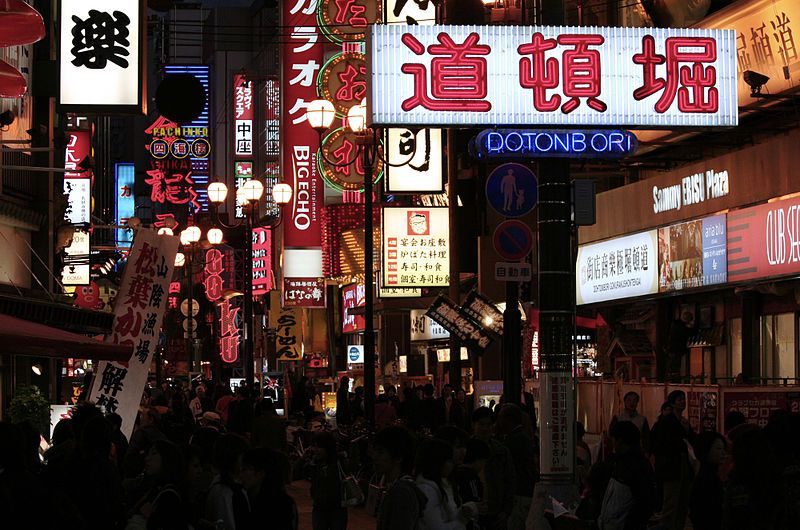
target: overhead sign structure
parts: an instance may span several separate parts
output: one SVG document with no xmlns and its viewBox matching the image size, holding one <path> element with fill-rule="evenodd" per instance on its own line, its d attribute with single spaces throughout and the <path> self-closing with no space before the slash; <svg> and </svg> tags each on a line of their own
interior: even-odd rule
<svg viewBox="0 0 800 530">
<path fill-rule="evenodd" d="M 507 220 L 500 223 L 496 228 L 493 237 L 493 245 L 498 254 L 505 259 L 511 261 L 517 261 L 523 259 L 530 253 L 533 243 L 533 236 L 530 227 L 524 222 L 517 220 Z"/>
<path fill-rule="evenodd" d="M 97 109 L 141 112 L 146 105 L 144 98 L 143 66 L 146 54 L 143 44 L 145 27 L 140 23 L 144 18 L 144 3 L 139 0 L 63 0 L 60 6 L 60 105 L 79 107 L 84 110 Z"/>
<path fill-rule="evenodd" d="M 658 229 L 659 249 L 659 291 L 663 292 L 723 283 L 727 282 L 727 258 L 726 215 L 723 214 L 690 221 Z"/>
<path fill-rule="evenodd" d="M 469 144 L 470 152 L 477 158 L 537 158 L 558 157 L 581 158 L 620 158 L 634 154 L 638 146 L 636 136 L 629 131 L 613 130 L 538 130 L 516 129 L 493 129 L 480 132 Z"/>
<path fill-rule="evenodd" d="M 410 341 L 428 341 L 449 339 L 450 333 L 437 322 L 426 315 L 426 310 L 410 310 Z"/>
<path fill-rule="evenodd" d="M 531 169 L 524 165 L 516 163 L 507 163 L 499 166 L 492 171 L 487 179 L 485 191 L 487 200 L 494 210 L 503 216 L 512 218 L 521 217 L 529 213 L 536 205 L 538 201 L 538 182 Z"/>
<path fill-rule="evenodd" d="M 580 246 L 576 263 L 576 297 L 578 305 L 652 294 L 658 292 L 658 234 L 657 229 Z"/>
<path fill-rule="evenodd" d="M 426 313 L 431 319 L 439 323 L 445 329 L 460 339 L 463 344 L 478 351 L 482 351 L 491 344 L 493 338 L 485 332 L 481 326 L 473 322 L 461 309 L 456 303 L 444 295 L 440 295 L 428 309 Z"/>
<path fill-rule="evenodd" d="M 169 286 L 174 269 L 174 264 L 179 242 L 177 237 L 161 235 L 149 230 L 138 230 L 126 265 L 115 305 L 112 333 L 106 337 L 106 341 L 133 347 L 133 354 L 127 362 L 103 361 L 98 364 L 88 399 L 105 408 L 106 413 L 117 412 L 122 418 L 122 432 L 129 438 L 133 429 L 153 356 L 157 346 L 164 313 L 167 307 Z"/>
<path fill-rule="evenodd" d="M 736 126 L 738 122 L 736 34 L 732 30 L 526 26 L 373 25 L 366 45 L 370 74 L 367 99 L 369 125 L 430 125 L 453 126 L 510 125 L 591 126 L 601 124 L 649 128 L 664 127 Z"/>
<path fill-rule="evenodd" d="M 449 285 L 449 222 L 448 209 L 444 207 L 382 207 L 382 285 L 389 288 L 402 287 L 441 287 Z"/>
</svg>

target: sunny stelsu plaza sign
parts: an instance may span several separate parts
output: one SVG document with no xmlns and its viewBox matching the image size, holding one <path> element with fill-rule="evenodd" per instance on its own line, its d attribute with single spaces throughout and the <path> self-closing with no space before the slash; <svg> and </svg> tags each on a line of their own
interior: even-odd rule
<svg viewBox="0 0 800 530">
<path fill-rule="evenodd" d="M 368 36 L 368 122 L 379 125 L 435 126 L 526 125 L 572 126 L 685 127 L 735 126 L 738 122 L 736 38 L 733 30 L 674 28 L 624 28 L 517 26 L 373 25 Z"/>
</svg>

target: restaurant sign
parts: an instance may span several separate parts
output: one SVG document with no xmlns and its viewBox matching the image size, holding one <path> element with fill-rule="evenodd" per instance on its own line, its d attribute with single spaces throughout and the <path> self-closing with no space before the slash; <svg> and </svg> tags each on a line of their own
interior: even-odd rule
<svg viewBox="0 0 800 530">
<path fill-rule="evenodd" d="M 517 125 L 584 126 L 603 124 L 638 127 L 736 126 L 738 122 L 736 34 L 730 30 L 671 28 L 613 28 L 589 27 L 401 25 L 373 25 L 367 43 L 368 71 L 368 123 L 382 125 L 440 125 L 444 126 Z"/>
<path fill-rule="evenodd" d="M 383 207 L 382 239 L 382 285 L 386 287 L 432 287 L 449 285 L 449 220 L 447 207 Z"/>
</svg>

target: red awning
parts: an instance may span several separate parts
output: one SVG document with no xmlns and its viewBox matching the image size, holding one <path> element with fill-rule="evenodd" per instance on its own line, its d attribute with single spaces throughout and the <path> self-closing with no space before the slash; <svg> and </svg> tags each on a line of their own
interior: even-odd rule
<svg viewBox="0 0 800 530">
<path fill-rule="evenodd" d="M 121 345 L 102 342 L 86 336 L 69 332 L 41 324 L 0 314 L 0 352 L 4 353 L 37 356 L 63 358 L 67 357 L 100 360 L 128 361 L 133 353 L 132 346 Z"/>
</svg>

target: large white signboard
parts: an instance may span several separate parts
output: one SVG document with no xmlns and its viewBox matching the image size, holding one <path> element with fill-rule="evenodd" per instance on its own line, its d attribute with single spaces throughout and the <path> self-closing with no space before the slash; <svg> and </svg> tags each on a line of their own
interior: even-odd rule
<svg viewBox="0 0 800 530">
<path fill-rule="evenodd" d="M 386 165 L 386 193 L 402 194 L 442 193 L 444 189 L 442 155 L 442 129 L 407 129 L 389 128 L 387 134 L 387 140 L 385 147 L 389 164 Z"/>
<path fill-rule="evenodd" d="M 576 292 L 578 304 L 585 304 L 658 293 L 658 257 L 657 253 L 658 233 L 656 229 L 648 231 L 591 244 L 579 246 L 576 268 Z"/>
<path fill-rule="evenodd" d="M 141 96 L 140 19 L 142 12 L 140 0 L 63 0 L 61 4 L 60 25 L 60 96 L 62 105 L 101 106 L 139 106 Z"/>
<path fill-rule="evenodd" d="M 399 25 L 373 25 L 368 40 L 368 122 L 376 125 L 560 125 L 583 126 L 612 125 L 637 127 L 732 126 L 738 123 L 736 34 L 732 31 L 678 28 L 611 28 L 585 27 Z"/>
<path fill-rule="evenodd" d="M 382 285 L 387 288 L 404 287 L 432 287 L 449 285 L 449 226 L 448 209 L 444 207 L 383 207 L 382 239 Z"/>
</svg>

